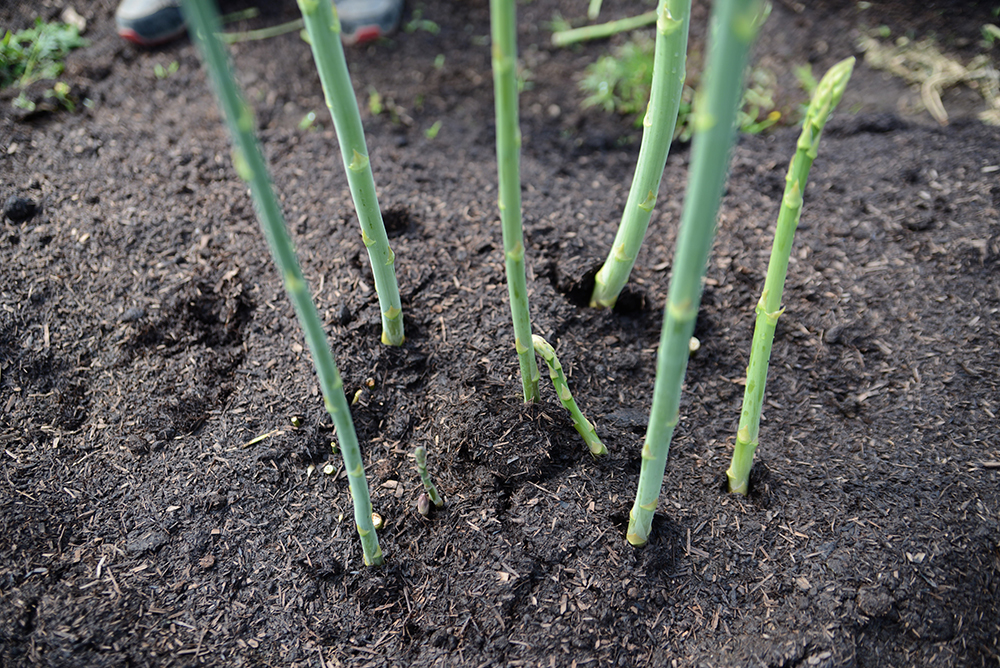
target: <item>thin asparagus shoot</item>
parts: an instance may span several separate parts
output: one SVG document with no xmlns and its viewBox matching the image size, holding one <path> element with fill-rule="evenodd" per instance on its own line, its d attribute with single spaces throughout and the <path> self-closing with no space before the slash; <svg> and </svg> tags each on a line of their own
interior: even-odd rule
<svg viewBox="0 0 1000 668">
<path fill-rule="evenodd" d="M 657 21 L 657 14 L 654 10 L 639 15 L 612 21 L 601 24 L 585 26 L 579 28 L 556 31 L 552 34 L 551 41 L 554 46 L 563 47 L 584 41 L 608 38 L 616 34 L 633 30 L 652 24 Z"/>
<path fill-rule="evenodd" d="M 578 407 L 569 389 L 565 374 L 552 346 L 545 339 L 538 335 L 534 335 L 533 340 L 535 352 L 542 356 L 549 369 L 550 377 L 561 402 L 571 414 L 574 426 L 585 442 L 594 457 L 607 454 L 607 449 L 598 437 L 594 426 L 582 413 Z"/>
<path fill-rule="evenodd" d="M 383 557 L 372 521 L 372 507 L 356 433 L 344 392 L 342 380 L 330 350 L 324 330 L 301 270 L 276 197 L 271 184 L 267 165 L 255 135 L 252 112 L 243 100 L 229 66 L 226 52 L 217 35 L 219 31 L 218 16 L 213 3 L 202 0 L 183 0 L 183 10 L 198 44 L 231 134 L 234 166 L 238 174 L 249 185 L 260 223 L 311 352 L 323 395 L 325 406 L 335 425 L 353 502 L 356 524 L 361 540 L 365 564 L 371 566 L 383 564 Z"/>
<path fill-rule="evenodd" d="M 363 241 L 371 263 L 381 313 L 382 329 L 381 343 L 396 346 L 402 345 L 404 341 L 402 309 L 394 264 L 394 254 L 389 245 L 376 194 L 375 186 L 356 97 L 352 86 L 340 37 L 340 22 L 333 3 L 325 0 L 298 0 L 328 107 L 332 116 L 350 188 L 357 212 Z"/>
<path fill-rule="evenodd" d="M 438 507 L 442 507 L 444 503 L 429 475 L 426 463 L 426 449 L 422 446 L 417 446 L 414 451 L 414 456 L 417 470 L 426 493 L 430 500 Z"/>
<path fill-rule="evenodd" d="M 533 348 L 524 257 L 525 257 L 521 213 L 520 174 L 519 168 L 521 139 L 518 110 L 518 94 L 516 76 L 516 28 L 514 0 L 491 0 L 492 67 L 494 75 L 496 126 L 496 145 L 498 169 L 499 195 L 498 203 L 501 221 L 509 299 L 525 404 L 539 400 L 538 380 L 539 374 Z"/>
<path fill-rule="evenodd" d="M 777 321 L 784 311 L 781 301 L 793 239 L 799 220 L 803 203 L 803 195 L 811 166 L 817 154 L 822 131 L 831 113 L 840 101 L 852 73 L 855 59 L 850 57 L 833 66 L 818 84 L 806 113 L 802 131 L 786 176 L 786 184 L 777 221 L 775 235 L 762 294 L 756 306 L 756 320 L 747 373 L 745 392 L 731 465 L 727 472 L 730 492 L 746 496 L 748 489 L 749 476 L 758 442 L 761 412 L 765 391 L 768 367 Z"/>
<path fill-rule="evenodd" d="M 606 260 L 596 276 L 591 302 L 592 307 L 613 307 L 630 274 L 647 230 L 657 197 L 676 123 L 684 85 L 686 52 L 690 18 L 690 0 L 660 0 L 657 15 L 653 73 L 650 96 L 643 122 L 644 130 L 635 172 L 618 231 Z"/>
<path fill-rule="evenodd" d="M 671 438 L 678 422 L 681 390 L 689 355 L 689 345 L 700 303 L 704 271 L 715 233 L 717 217 L 735 133 L 735 120 L 742 89 L 742 79 L 748 53 L 758 28 L 760 0 L 718 0 L 713 4 L 711 23 L 714 27 L 702 91 L 696 100 L 690 175 L 675 253 L 657 359 L 657 370 L 650 418 L 642 451 L 640 478 L 627 532 L 627 541 L 636 546 L 645 545 L 648 541 L 663 479 Z"/>
</svg>

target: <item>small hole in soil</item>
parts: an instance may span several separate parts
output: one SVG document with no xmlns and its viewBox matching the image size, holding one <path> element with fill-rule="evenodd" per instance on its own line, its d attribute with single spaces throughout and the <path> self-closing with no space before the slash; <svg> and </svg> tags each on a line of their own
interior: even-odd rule
<svg viewBox="0 0 1000 668">
<path fill-rule="evenodd" d="M 631 284 L 626 284 L 619 296 L 613 309 L 616 314 L 625 315 L 640 312 L 644 310 L 646 305 L 646 298 L 644 293 L 639 289 Z"/>
<path fill-rule="evenodd" d="M 594 286 L 595 277 L 601 266 L 600 264 L 594 264 L 580 277 L 565 276 L 560 280 L 555 270 L 553 274 L 555 286 L 573 305 L 582 308 L 589 308 Z M 643 291 L 631 283 L 627 283 L 619 295 L 613 310 L 617 315 L 627 315 L 643 311 L 646 306 L 646 298 Z"/>
<path fill-rule="evenodd" d="M 755 461 L 751 469 L 748 482 L 748 492 L 746 498 L 761 508 L 767 508 L 770 502 L 771 490 L 770 480 L 771 476 L 769 468 L 762 461 Z M 729 495 L 728 477 L 724 471 L 719 477 L 717 486 L 721 494 Z"/>
<path fill-rule="evenodd" d="M 395 238 L 406 233 L 415 227 L 415 222 L 407 210 L 403 208 L 391 208 L 382 212 L 383 222 L 388 238 Z"/>
<path fill-rule="evenodd" d="M 593 291 L 595 277 L 600 268 L 601 264 L 595 264 L 588 269 L 581 277 L 577 278 L 565 277 L 566 282 L 556 286 L 572 304 L 578 307 L 585 308 L 589 307 L 590 301 Z"/>
</svg>

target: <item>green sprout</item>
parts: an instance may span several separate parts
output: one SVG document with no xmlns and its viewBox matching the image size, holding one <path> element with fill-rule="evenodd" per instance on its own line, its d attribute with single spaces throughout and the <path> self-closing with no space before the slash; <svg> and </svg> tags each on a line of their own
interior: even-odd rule
<svg viewBox="0 0 1000 668">
<path fill-rule="evenodd" d="M 399 347 L 404 341 L 402 309 L 394 264 L 394 254 L 390 247 L 379 207 L 358 106 L 350 78 L 340 37 L 340 22 L 333 4 L 324 0 L 299 0 L 299 6 L 303 16 L 328 107 L 333 119 L 350 188 L 360 223 L 362 238 L 370 259 L 381 313 L 382 327 L 382 343 Z"/>
<path fill-rule="evenodd" d="M 783 311 L 781 301 L 794 234 L 800 217 L 806 183 L 811 166 L 817 154 L 822 131 L 830 115 L 839 102 L 850 78 L 855 60 L 852 56 L 833 66 L 818 84 L 807 111 L 802 131 L 786 176 L 786 186 L 782 200 L 763 291 L 756 307 L 756 320 L 749 362 L 743 403 L 732 461 L 727 474 L 730 492 L 746 495 L 755 451 L 758 446 L 759 428 L 769 360 L 777 321 Z"/>
<path fill-rule="evenodd" d="M 368 91 L 369 95 L 368 106 L 369 112 L 374 116 L 380 115 L 384 109 L 382 99 L 380 94 L 373 86 L 369 86 Z"/>
<path fill-rule="evenodd" d="M 430 500 L 438 507 L 442 507 L 444 502 L 433 483 L 428 472 L 426 462 L 426 450 L 423 446 L 419 446 L 414 449 L 414 456 L 417 470 L 424 488 L 425 492 Z"/>
<path fill-rule="evenodd" d="M 303 117 L 298 124 L 298 129 L 302 131 L 313 129 L 314 125 L 316 121 L 316 115 L 315 111 L 308 111 Z"/>
<path fill-rule="evenodd" d="M 54 98 L 66 109 L 71 112 L 75 111 L 75 103 L 70 95 L 70 86 L 64 82 L 56 82 L 51 90 L 49 89 L 44 92 L 45 99 Z"/>
<path fill-rule="evenodd" d="M 167 66 L 165 68 L 162 64 L 158 63 L 154 65 L 154 74 L 157 79 L 165 79 L 174 74 L 178 71 L 179 67 L 178 61 L 173 61 Z"/>
<path fill-rule="evenodd" d="M 278 201 L 271 184 L 267 165 L 254 132 L 254 122 L 252 112 L 243 100 L 229 65 L 226 52 L 218 36 L 218 16 L 213 3 L 202 0 L 183 0 L 183 10 L 197 42 L 228 125 L 233 143 L 232 157 L 236 171 L 249 185 L 260 222 L 275 262 L 283 278 L 284 286 L 291 300 L 311 352 L 323 395 L 325 406 L 335 425 L 353 502 L 356 525 L 360 535 L 365 565 L 379 565 L 384 562 L 373 522 L 370 496 L 357 437 L 345 395 L 342 380 L 330 350 L 323 326 L 300 268 Z"/>
<path fill-rule="evenodd" d="M 439 34 L 441 30 L 440 26 L 436 22 L 429 20 L 423 18 L 423 11 L 417 7 L 412 13 L 412 18 L 403 27 L 404 33 L 413 33 L 419 30 L 425 31 L 433 35 Z"/>
<path fill-rule="evenodd" d="M 442 126 L 442 122 L 439 120 L 437 120 L 429 127 L 424 131 L 425 138 L 432 140 L 436 138 Z"/>
<path fill-rule="evenodd" d="M 805 93 L 811 97 L 819 84 L 812 71 L 812 66 L 807 63 L 794 68 L 793 72 L 798 82 L 799 86 Z"/>
<path fill-rule="evenodd" d="M 501 220 L 508 293 L 525 404 L 539 400 L 539 374 L 533 348 L 524 258 L 525 254 L 521 215 L 520 172 L 520 148 L 521 140 L 518 111 L 518 90 L 516 72 L 516 36 L 515 5 L 512 0 L 491 0 L 492 63 L 494 76 L 496 123 L 496 143 L 499 189 L 499 208 Z"/>
<path fill-rule="evenodd" d="M 630 274 L 644 238 L 655 203 L 676 123 L 685 77 L 685 58 L 690 17 L 690 0 L 661 0 L 658 10 L 657 31 L 651 93 L 643 123 L 643 135 L 635 173 L 617 234 L 605 262 L 596 275 L 591 307 L 613 307 Z"/>
<path fill-rule="evenodd" d="M 568 384 L 560 363 L 552 346 L 540 336 L 533 334 L 533 341 L 535 352 L 542 356 L 549 369 L 550 377 L 560 400 L 563 405 L 571 414 L 574 426 L 585 442 L 592 455 L 597 456 L 607 454 L 607 449 L 600 440 L 593 425 L 580 411 L 569 389 Z"/>
<path fill-rule="evenodd" d="M 703 87 L 696 101 L 690 173 L 674 258 L 657 359 L 657 369 L 650 418 L 641 455 L 642 463 L 636 498 L 631 513 L 626 537 L 632 545 L 641 546 L 648 542 L 663 480 L 670 442 L 678 421 L 681 389 L 690 353 L 689 348 L 702 293 L 702 279 L 713 240 L 735 132 L 735 119 L 741 96 L 742 78 L 750 47 L 759 28 L 761 7 L 760 0 L 719 0 L 711 6 L 713 31 Z"/>
</svg>

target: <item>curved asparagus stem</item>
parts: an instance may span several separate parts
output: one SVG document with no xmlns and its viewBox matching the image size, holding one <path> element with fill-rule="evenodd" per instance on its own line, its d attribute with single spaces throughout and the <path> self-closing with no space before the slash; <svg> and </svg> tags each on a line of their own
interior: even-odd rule
<svg viewBox="0 0 1000 668">
<path fill-rule="evenodd" d="M 549 369 L 550 377 L 561 402 L 571 414 L 575 428 L 584 440 L 592 455 L 597 456 L 607 454 L 607 450 L 597 435 L 593 424 L 589 422 L 579 409 L 569 389 L 568 384 L 559 361 L 552 346 L 540 336 L 533 334 L 533 340 L 535 352 L 542 356 Z"/>
<path fill-rule="evenodd" d="M 730 492 L 746 495 L 755 451 L 758 445 L 761 411 L 765 390 L 768 366 L 777 320 L 783 312 L 781 301 L 794 234 L 800 217 L 806 183 L 811 166 L 816 156 L 822 131 L 830 115 L 839 102 L 850 78 L 855 60 L 852 56 L 833 66 L 818 84 L 807 111 L 800 136 L 786 176 L 786 185 L 776 225 L 776 230 L 763 291 L 756 307 L 756 320 L 747 373 L 747 381 L 733 456 L 727 475 Z"/>
<path fill-rule="evenodd" d="M 183 0 L 183 11 L 198 43 L 232 136 L 234 165 L 240 177 L 249 184 L 259 219 L 273 257 L 283 278 L 285 288 L 293 304 L 312 356 L 324 398 L 325 406 L 335 424 L 353 501 L 356 521 L 366 565 L 381 565 L 383 557 L 372 521 L 372 508 L 356 434 L 344 392 L 342 380 L 331 353 L 327 339 L 307 285 L 304 279 L 276 197 L 271 185 L 267 165 L 255 136 L 252 112 L 242 99 L 229 66 L 225 50 L 218 38 L 218 16 L 213 4 L 204 0 Z"/>
<path fill-rule="evenodd" d="M 516 73 L 516 29 L 514 0 L 491 0 L 492 59 L 494 78 L 496 121 L 496 142 L 499 189 L 499 207 L 501 219 L 509 299 L 525 404 L 539 400 L 538 380 L 539 374 L 532 345 L 532 338 L 524 259 L 519 166 L 521 137 L 519 127 Z"/>
<path fill-rule="evenodd" d="M 422 483 L 429 499 L 438 507 L 443 506 L 444 502 L 433 483 L 428 472 L 426 464 L 426 449 L 422 446 L 417 446 L 414 451 L 416 467 Z"/>
<path fill-rule="evenodd" d="M 690 0 L 660 0 L 656 22 L 657 28 L 650 99 L 643 122 L 644 129 L 635 173 L 616 237 L 606 260 L 596 276 L 591 302 L 592 307 L 613 307 L 629 276 L 644 238 L 653 211 L 675 127 L 685 78 L 685 61 L 690 18 Z"/>
<path fill-rule="evenodd" d="M 670 442 L 678 419 L 681 388 L 689 356 L 689 345 L 701 298 L 702 278 L 713 239 L 735 131 L 735 119 L 742 88 L 742 78 L 749 49 L 758 29 L 759 0 L 717 0 L 712 7 L 713 37 L 708 59 L 702 94 L 697 100 L 690 175 L 676 248 L 657 360 L 657 372 L 650 418 L 642 451 L 642 464 L 636 498 L 631 513 L 626 537 L 631 544 L 641 546 L 647 543 L 662 484 Z"/>
<path fill-rule="evenodd" d="M 362 238 L 370 259 L 381 313 L 382 327 L 382 343 L 395 346 L 403 345 L 404 340 L 403 322 L 400 297 L 394 265 L 394 254 L 389 245 L 377 198 L 358 106 L 350 78 L 340 37 L 340 23 L 333 3 L 325 0 L 298 0 L 329 110 L 333 119 L 349 184 L 361 227 Z"/>
</svg>

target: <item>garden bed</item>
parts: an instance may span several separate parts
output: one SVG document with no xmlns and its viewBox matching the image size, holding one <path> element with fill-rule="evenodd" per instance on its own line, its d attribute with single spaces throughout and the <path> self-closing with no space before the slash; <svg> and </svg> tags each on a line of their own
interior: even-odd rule
<svg viewBox="0 0 1000 668">
<path fill-rule="evenodd" d="M 497 209 L 488 2 L 427 2 L 408 10 L 436 23 L 348 53 L 402 292 L 408 339 L 401 349 L 380 345 L 377 301 L 336 144 L 308 47 L 296 34 L 235 46 L 234 61 L 253 107 L 291 232 L 350 395 L 376 509 L 385 519 L 382 569 L 364 569 L 344 476 L 307 351 L 242 184 L 231 167 L 228 140 L 193 44 L 184 40 L 153 51 L 136 50 L 114 36 L 112 2 L 78 2 L 92 45 L 71 54 L 64 79 L 90 106 L 77 111 L 12 111 L 7 90 L 0 97 L 0 195 L 31 198 L 42 211 L 21 223 L 6 218 L 0 243 L 0 491 L 0 664 L 60 666 L 615 665 L 714 666 L 987 666 L 1000 658 L 1000 396 L 997 385 L 1000 290 L 1000 129 L 975 121 L 976 98 L 958 90 L 944 97 L 953 122 L 942 127 L 914 107 L 917 93 L 861 63 L 819 149 L 793 253 L 777 332 L 751 495 L 740 499 L 722 491 L 736 428 L 754 316 L 787 166 L 798 132 L 791 126 L 740 137 L 696 329 L 702 348 L 692 357 L 652 540 L 641 550 L 624 541 L 654 380 L 655 354 L 690 154 L 687 145 L 671 150 L 657 208 L 625 297 L 614 312 L 589 309 L 587 286 L 614 236 L 638 150 L 639 132 L 628 120 L 581 108 L 577 80 L 608 42 L 558 50 L 549 45 L 552 15 L 581 16 L 585 2 L 538 0 L 519 6 L 522 71 L 523 201 L 533 328 L 556 346 L 577 400 L 611 452 L 595 462 L 547 383 L 541 404 L 524 407 L 512 342 Z M 794 66 L 810 61 L 817 73 L 850 54 L 864 25 L 937 36 L 943 48 L 970 58 L 989 12 L 917 13 L 905 4 L 776 3 L 755 55 L 778 75 L 780 100 L 795 109 Z M 420 444 L 447 505 L 424 519 L 413 506 L 421 487 L 411 459 Z M 297 9 L 286 1 L 246 27 L 293 19 Z M 606 6 L 603 19 L 636 14 L 646 3 Z M 691 44 L 702 44 L 707 10 L 697 6 Z M 2 8 L 4 24 L 25 27 L 33 17 Z M 385 109 L 374 116 L 366 103 L 374 89 Z"/>
</svg>

